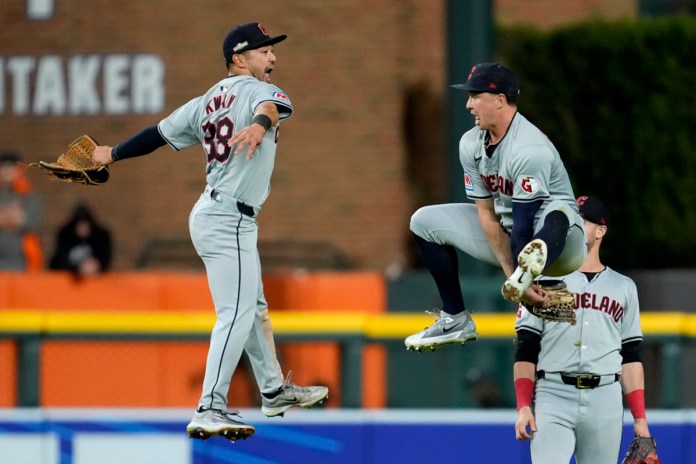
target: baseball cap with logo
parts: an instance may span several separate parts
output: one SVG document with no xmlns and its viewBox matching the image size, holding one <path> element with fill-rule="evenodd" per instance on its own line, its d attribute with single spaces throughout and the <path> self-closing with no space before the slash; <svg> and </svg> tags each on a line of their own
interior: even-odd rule
<svg viewBox="0 0 696 464">
<path fill-rule="evenodd" d="M 515 96 L 519 95 L 519 81 L 515 73 L 508 68 L 498 63 L 482 63 L 473 66 L 469 74 L 467 82 L 463 84 L 452 85 L 453 88 L 464 90 L 475 93 L 481 93 L 485 92 L 510 96 Z"/>
<path fill-rule="evenodd" d="M 581 196 L 577 198 L 576 202 L 579 206 L 579 210 L 582 217 L 596 224 L 601 225 L 608 226 L 609 222 L 609 214 L 607 209 L 601 201 L 595 198 L 586 196 Z"/>
<path fill-rule="evenodd" d="M 279 35 L 272 38 L 267 30 L 261 23 L 255 22 L 248 22 L 250 23 L 239 24 L 229 31 L 223 42 L 223 52 L 226 63 L 230 63 L 234 54 L 239 54 L 249 50 L 257 49 L 261 47 L 276 44 L 286 39 L 288 35 Z"/>
</svg>

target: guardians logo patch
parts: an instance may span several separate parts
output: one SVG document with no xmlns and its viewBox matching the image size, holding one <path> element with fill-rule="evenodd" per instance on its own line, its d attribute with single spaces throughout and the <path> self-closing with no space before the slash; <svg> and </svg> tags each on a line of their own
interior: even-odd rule
<svg viewBox="0 0 696 464">
<path fill-rule="evenodd" d="M 520 176 L 518 179 L 518 183 L 523 191 L 530 194 L 535 193 L 539 190 L 539 184 L 537 180 L 532 176 Z"/>
</svg>

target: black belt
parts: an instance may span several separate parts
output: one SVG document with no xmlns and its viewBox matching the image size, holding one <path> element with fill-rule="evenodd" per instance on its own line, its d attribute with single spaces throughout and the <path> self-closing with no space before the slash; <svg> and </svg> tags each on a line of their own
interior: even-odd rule
<svg viewBox="0 0 696 464">
<path fill-rule="evenodd" d="M 242 214 L 249 217 L 255 217 L 255 211 L 253 207 L 246 204 L 238 200 L 236 203 L 238 211 Z M 222 194 L 218 191 L 214 189 L 210 189 L 210 196 L 213 200 L 218 201 L 222 201 Z"/>
<path fill-rule="evenodd" d="M 573 386 L 579 389 L 593 389 L 599 386 L 603 377 L 609 377 L 589 373 L 587 374 L 574 374 L 558 373 L 563 383 L 569 385 Z M 610 383 L 614 383 L 620 380 L 621 374 L 617 373 L 615 374 L 609 374 L 609 376 L 614 376 Z M 546 377 L 546 371 L 541 370 L 537 372 L 537 379 L 543 379 Z"/>
<path fill-rule="evenodd" d="M 249 217 L 253 217 L 255 216 L 255 212 L 253 207 L 245 204 L 243 202 L 237 201 L 237 207 L 240 213 Z"/>
</svg>

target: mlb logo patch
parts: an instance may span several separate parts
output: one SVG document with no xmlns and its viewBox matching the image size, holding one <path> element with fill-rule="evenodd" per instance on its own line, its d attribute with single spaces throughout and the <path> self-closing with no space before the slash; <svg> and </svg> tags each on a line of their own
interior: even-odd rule
<svg viewBox="0 0 696 464">
<path fill-rule="evenodd" d="M 280 92 L 274 92 L 273 95 L 274 98 L 284 100 L 289 102 L 289 98 L 284 94 Z"/>
<path fill-rule="evenodd" d="M 229 85 L 223 85 L 221 86 L 220 87 L 220 91 L 223 92 L 227 92 L 229 89 Z"/>
<path fill-rule="evenodd" d="M 474 190 L 474 186 L 472 180 L 470 176 L 467 172 L 464 172 L 464 183 L 466 192 L 473 192 Z"/>
</svg>

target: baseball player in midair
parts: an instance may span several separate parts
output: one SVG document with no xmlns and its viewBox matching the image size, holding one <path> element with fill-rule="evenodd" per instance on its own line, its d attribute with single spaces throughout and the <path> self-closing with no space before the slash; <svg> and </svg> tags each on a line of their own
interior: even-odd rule
<svg viewBox="0 0 696 464">
<path fill-rule="evenodd" d="M 462 136 L 459 146 L 459 156 L 463 171 L 466 194 L 475 204 L 456 203 L 422 207 L 412 215 L 410 226 L 425 263 L 435 281 L 442 303 L 442 309 L 433 325 L 407 338 L 404 344 L 411 350 L 434 349 L 449 343 L 461 344 L 477 338 L 476 325 L 465 307 L 460 286 L 456 248 L 479 260 L 501 267 L 508 278 L 502 288 L 503 297 L 512 302 L 523 300 L 532 303 L 543 303 L 546 297 L 542 289 L 532 281 L 541 274 L 555 276 L 568 274 L 579 267 L 586 254 L 583 226 L 567 172 L 555 147 L 542 132 L 517 111 L 519 84 L 517 76 L 509 69 L 497 63 L 483 63 L 473 67 L 466 83 L 452 87 L 468 91 L 467 108 L 474 117 L 476 126 Z"/>
<path fill-rule="evenodd" d="M 100 146 L 94 153 L 95 165 L 107 165 L 115 161 L 148 154 L 166 144 L 177 151 L 201 143 L 207 160 L 206 175 L 207 185 L 190 213 L 189 226 L 192 241 L 205 266 L 217 317 L 211 336 L 202 393 L 196 413 L 186 428 L 190 437 L 204 439 L 217 434 L 232 440 L 253 436 L 254 427 L 243 422 L 237 412 L 227 410 L 229 384 L 243 351 L 248 354 L 262 397 L 262 410 L 268 417 L 281 415 L 292 406 L 310 407 L 328 397 L 328 389 L 322 386 L 300 387 L 292 383 L 290 375 L 284 380 L 276 355 L 267 304 L 264 296 L 260 263 L 257 246 L 258 226 L 256 218 L 269 193 L 279 133 L 279 122 L 293 114 L 291 100 L 281 89 L 271 83 L 271 74 L 277 64 L 273 46 L 285 39 L 287 35 L 271 36 L 261 23 L 251 22 L 236 26 L 225 37 L 222 48 L 229 75 L 214 85 L 203 95 L 190 100 L 156 125 L 146 129 L 114 147 Z"/>
<path fill-rule="evenodd" d="M 578 270 L 562 278 L 569 290 L 576 294 L 577 325 L 542 320 L 520 305 L 516 326 L 518 337 L 514 375 L 518 414 L 515 430 L 518 441 L 531 439 L 531 455 L 533 464 L 567 464 L 574 453 L 578 464 L 616 463 L 619 453 L 623 421 L 622 386 L 634 420 L 634 435 L 649 437 L 644 404 L 644 373 L 639 350 L 642 339 L 637 291 L 634 281 L 604 265 L 600 259 L 600 248 L 607 231 L 609 216 L 605 206 L 596 198 L 580 197 L 578 201 L 585 224 L 589 252 L 585 261 Z"/>
</svg>

